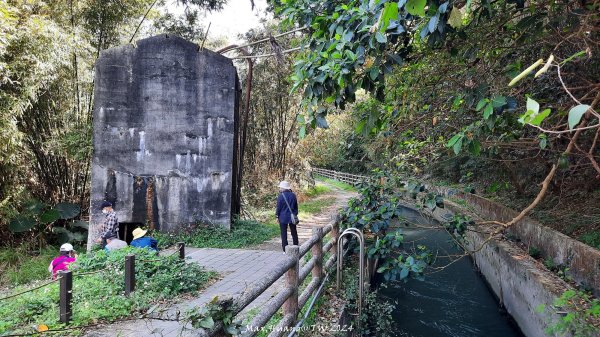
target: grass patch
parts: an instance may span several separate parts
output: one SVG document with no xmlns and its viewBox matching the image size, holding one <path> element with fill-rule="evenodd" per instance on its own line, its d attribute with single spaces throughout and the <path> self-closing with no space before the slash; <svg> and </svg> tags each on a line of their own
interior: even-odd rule
<svg viewBox="0 0 600 337">
<path fill-rule="evenodd" d="M 313 198 L 331 191 L 331 187 L 321 184 L 316 183 L 314 187 L 310 188 L 303 193 L 308 197 Z"/>
<path fill-rule="evenodd" d="M 261 243 L 279 235 L 279 226 L 274 223 L 264 223 L 248 220 L 236 220 L 231 226 L 231 231 L 218 227 L 205 226 L 194 228 L 178 233 L 167 234 L 165 233 L 155 233 L 153 234 L 158 241 L 159 248 L 163 249 L 181 241 L 192 247 L 207 248 L 243 248 Z"/>
<path fill-rule="evenodd" d="M 325 198 L 321 199 L 311 200 L 301 203 L 299 203 L 298 207 L 299 215 L 301 217 L 320 213 L 323 209 L 328 207 L 334 204 L 336 200 L 335 196 L 330 198 Z"/>
<path fill-rule="evenodd" d="M 335 180 L 318 175 L 315 175 L 315 180 L 323 182 L 332 185 L 340 189 L 345 191 L 356 192 L 357 188 L 347 183 Z"/>
<path fill-rule="evenodd" d="M 580 241 L 584 243 L 597 249 L 600 249 L 600 231 L 592 231 L 594 232 L 587 233 L 580 236 Z"/>
<path fill-rule="evenodd" d="M 47 269 L 50 261 L 58 255 L 58 247 L 48 246 L 36 251 L 32 250 L 29 245 L 24 245 L 16 248 L 4 248 L 0 249 L 0 270 L 3 270 L 0 274 L 0 287 L 7 287 L 25 284 L 37 280 L 48 279 L 50 276 Z"/>
<path fill-rule="evenodd" d="M 202 288 L 215 274 L 206 271 L 197 264 L 183 262 L 176 256 L 157 256 L 149 250 L 130 247 L 107 254 L 104 250 L 81 255 L 78 259 L 74 270 L 72 311 L 73 315 L 70 326 L 79 326 L 101 321 L 111 321 L 143 313 L 156 303 L 171 300 L 179 294 L 194 292 Z M 58 281 L 50 285 L 4 301 L 0 307 L 0 334 L 23 334 L 32 332 L 32 326 L 46 325 L 51 329 L 59 329 L 66 326 L 58 321 L 59 317 L 58 312 L 59 292 Z M 126 254 L 136 254 L 136 291 L 129 297 L 124 297 L 124 260 Z M 75 335 L 81 332 L 77 329 L 60 332 L 60 336 Z M 12 293 L 21 292 L 33 286 L 14 288 Z M 99 271 L 94 274 L 76 276 L 80 273 Z"/>
</svg>

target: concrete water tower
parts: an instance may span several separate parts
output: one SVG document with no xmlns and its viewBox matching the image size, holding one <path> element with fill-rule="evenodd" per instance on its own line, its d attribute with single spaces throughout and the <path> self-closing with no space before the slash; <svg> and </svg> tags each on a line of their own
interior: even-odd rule
<svg viewBox="0 0 600 337">
<path fill-rule="evenodd" d="M 111 201 L 122 225 L 121 233 L 129 232 L 137 225 L 147 225 L 162 231 L 175 231 L 182 226 L 198 222 L 213 224 L 229 228 L 233 209 L 238 200 L 232 200 L 237 183 L 234 172 L 237 172 L 237 131 L 239 87 L 237 74 L 231 60 L 176 36 L 161 35 L 137 41 L 137 46 L 127 45 L 103 51 L 96 63 L 95 73 L 93 137 L 94 151 L 92 165 L 90 225 L 89 244 L 95 238 L 104 217 L 98 208 L 103 200 Z"/>
</svg>

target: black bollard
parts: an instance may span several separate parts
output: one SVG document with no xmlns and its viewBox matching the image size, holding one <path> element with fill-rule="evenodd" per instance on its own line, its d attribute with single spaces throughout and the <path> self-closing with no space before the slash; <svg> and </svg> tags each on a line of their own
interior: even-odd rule
<svg viewBox="0 0 600 337">
<path fill-rule="evenodd" d="M 59 271 L 58 276 L 59 274 L 60 279 L 59 292 L 60 302 L 59 307 L 59 321 L 63 323 L 69 323 L 71 319 L 72 314 L 71 310 L 72 290 L 72 271 Z"/>
<path fill-rule="evenodd" d="M 185 243 L 183 242 L 178 242 L 177 244 L 179 252 L 179 258 L 183 260 L 184 258 L 185 260 Z"/>
<path fill-rule="evenodd" d="M 125 258 L 125 295 L 128 296 L 135 290 L 135 255 L 129 253 Z"/>
</svg>

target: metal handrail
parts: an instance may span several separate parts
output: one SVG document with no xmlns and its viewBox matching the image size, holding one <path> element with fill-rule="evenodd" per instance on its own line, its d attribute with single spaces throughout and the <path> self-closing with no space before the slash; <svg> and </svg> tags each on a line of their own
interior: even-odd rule
<svg viewBox="0 0 600 337">
<path fill-rule="evenodd" d="M 360 247 L 359 266 L 359 295 L 358 306 L 359 324 L 360 326 L 360 321 L 364 291 L 364 235 L 359 229 L 355 228 L 348 228 L 341 233 L 339 237 L 339 242 L 337 246 L 337 252 L 338 256 L 337 263 L 336 286 L 339 291 L 341 287 L 341 280 L 343 276 L 343 269 L 342 271 L 343 261 L 342 255 L 343 247 L 343 241 L 344 236 L 349 235 L 353 235 L 358 238 Z"/>
</svg>

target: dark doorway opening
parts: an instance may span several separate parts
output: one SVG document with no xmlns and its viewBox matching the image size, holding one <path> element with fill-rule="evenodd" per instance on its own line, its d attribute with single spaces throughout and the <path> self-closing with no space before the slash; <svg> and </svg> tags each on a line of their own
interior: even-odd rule
<svg viewBox="0 0 600 337">
<path fill-rule="evenodd" d="M 123 222 L 119 223 L 119 238 L 122 240 L 127 242 L 127 244 L 130 244 L 133 239 L 133 235 L 132 233 L 134 229 L 138 227 L 142 227 L 143 225 L 142 223 L 130 222 Z"/>
</svg>

